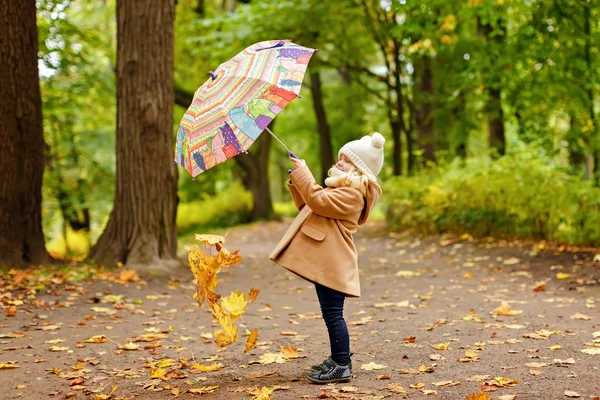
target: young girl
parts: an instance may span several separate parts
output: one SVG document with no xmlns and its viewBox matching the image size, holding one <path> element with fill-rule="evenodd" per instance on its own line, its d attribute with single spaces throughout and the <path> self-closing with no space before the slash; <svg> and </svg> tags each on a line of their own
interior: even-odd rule
<svg viewBox="0 0 600 400">
<path fill-rule="evenodd" d="M 351 377 L 350 343 L 348 329 L 342 313 L 345 297 L 360 297 L 360 289 L 357 252 L 352 238 L 359 225 L 365 224 L 381 193 L 381 188 L 375 181 L 382 168 L 384 137 L 377 133 L 348 143 L 341 148 L 338 155 L 339 160 L 329 171 L 325 189 L 317 184 L 311 172 L 303 161 L 290 154 L 293 165 L 288 186 L 299 213 L 270 256 L 273 261 L 301 277 L 315 284 L 320 307 L 329 333 L 331 355 L 321 364 L 314 367 L 307 379 L 315 383 L 349 382 Z"/>
</svg>

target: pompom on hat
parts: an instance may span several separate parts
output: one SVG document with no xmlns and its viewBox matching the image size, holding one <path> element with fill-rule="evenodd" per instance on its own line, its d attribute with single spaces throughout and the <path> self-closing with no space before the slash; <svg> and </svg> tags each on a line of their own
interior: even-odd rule
<svg viewBox="0 0 600 400">
<path fill-rule="evenodd" d="M 342 154 L 349 158 L 351 162 L 355 165 L 357 169 L 370 177 L 375 178 L 381 171 L 383 165 L 384 153 L 383 147 L 385 143 L 385 139 L 379 132 L 375 132 L 372 136 L 365 136 L 360 139 L 349 142 L 342 147 L 338 154 L 339 158 Z"/>
</svg>

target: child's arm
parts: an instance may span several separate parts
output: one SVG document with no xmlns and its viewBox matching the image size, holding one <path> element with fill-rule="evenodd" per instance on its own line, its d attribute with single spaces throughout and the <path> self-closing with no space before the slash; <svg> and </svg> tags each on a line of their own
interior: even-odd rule
<svg viewBox="0 0 600 400">
<path fill-rule="evenodd" d="M 364 205 L 362 194 L 357 190 L 349 187 L 342 187 L 329 191 L 325 191 L 321 186 L 317 184 L 311 172 L 307 166 L 302 166 L 295 170 L 290 175 L 290 179 L 302 199 L 314 213 L 328 218 L 339 219 L 344 219 L 358 207 L 362 208 Z"/>
<path fill-rule="evenodd" d="M 293 201 L 298 211 L 302 211 L 301 210 L 306 204 L 306 203 L 291 180 L 290 178 L 287 183 L 288 190 L 290 191 Z"/>
</svg>

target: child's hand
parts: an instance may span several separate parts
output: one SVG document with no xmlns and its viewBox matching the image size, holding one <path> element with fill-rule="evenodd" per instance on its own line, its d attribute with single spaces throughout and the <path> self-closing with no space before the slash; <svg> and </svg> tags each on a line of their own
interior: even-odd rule
<svg viewBox="0 0 600 400">
<path fill-rule="evenodd" d="M 300 160 L 296 158 L 292 155 L 289 156 L 291 157 L 289 157 L 293 164 L 292 169 L 295 170 L 296 170 L 306 165 L 305 161 L 304 160 Z"/>
</svg>

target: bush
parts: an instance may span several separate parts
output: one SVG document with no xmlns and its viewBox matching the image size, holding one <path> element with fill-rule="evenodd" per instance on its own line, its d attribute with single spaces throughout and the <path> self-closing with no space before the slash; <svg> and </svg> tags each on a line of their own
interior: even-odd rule
<svg viewBox="0 0 600 400">
<path fill-rule="evenodd" d="M 206 196 L 204 199 L 185 203 L 178 204 L 177 219 L 177 228 L 179 233 L 186 233 L 194 229 L 207 228 L 218 228 L 232 226 L 246 221 L 252 206 L 252 196 L 250 192 L 246 191 L 241 183 L 236 182 L 221 192 L 211 197 Z"/>
<path fill-rule="evenodd" d="M 570 175 L 551 159 L 529 150 L 521 150 L 493 161 L 485 157 L 454 161 L 446 166 L 433 168 L 421 175 L 413 177 L 395 177 L 384 183 L 384 199 L 388 224 L 395 229 L 405 229 L 412 228 L 421 233 L 429 234 L 446 232 L 463 233 L 467 232 L 477 236 L 512 236 L 587 245 L 600 245 L 600 188 L 593 187 L 592 183 Z"/>
</svg>

